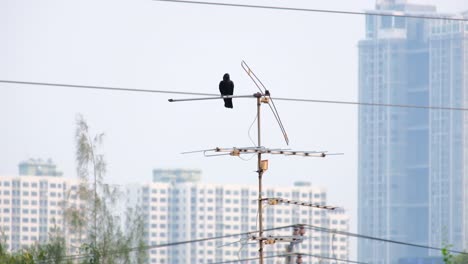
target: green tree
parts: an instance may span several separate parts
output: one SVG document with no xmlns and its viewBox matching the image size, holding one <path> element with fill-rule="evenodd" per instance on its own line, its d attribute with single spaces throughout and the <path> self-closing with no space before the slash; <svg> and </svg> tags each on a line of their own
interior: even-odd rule
<svg viewBox="0 0 468 264">
<path fill-rule="evenodd" d="M 444 244 L 443 248 L 442 249 L 442 254 L 443 260 L 445 264 L 468 264 L 468 253 L 460 254 L 455 256 L 451 253 L 450 248 L 453 246 L 451 245 Z"/>
<path fill-rule="evenodd" d="M 460 254 L 453 257 L 452 262 L 454 264 L 468 264 L 468 253 L 464 253 L 466 254 Z"/>
<path fill-rule="evenodd" d="M 443 246 L 441 251 L 444 263 L 447 264 L 452 264 L 453 255 L 451 253 L 450 248 L 453 246 L 444 243 L 444 246 Z"/>
<path fill-rule="evenodd" d="M 23 250 L 19 252 L 13 253 L 8 252 L 6 243 L 2 240 L 0 243 L 0 263 L 5 264 L 33 264 L 35 263 L 34 258 L 32 254 L 26 250 Z"/>
<path fill-rule="evenodd" d="M 101 149 L 103 141 L 104 134 L 91 135 L 87 123 L 80 114 L 76 121 L 76 131 L 75 136 L 77 172 L 80 182 L 79 188 L 74 192 L 70 193 L 70 197 L 75 195 L 80 198 L 80 205 L 73 205 L 68 207 L 65 213 L 68 225 L 77 235 L 81 245 L 79 254 L 85 254 L 90 256 L 84 259 L 82 263 L 144 263 L 147 253 L 142 250 L 131 250 L 144 246 L 144 228 L 143 219 L 136 209 L 127 208 L 126 219 L 129 232 L 122 231 L 122 220 L 116 213 L 122 194 L 118 187 L 103 183 L 106 172 L 106 163 Z"/>
<path fill-rule="evenodd" d="M 50 264 L 54 263 L 67 264 L 77 263 L 98 264 L 141 264 L 147 262 L 147 254 L 144 241 L 144 220 L 139 207 L 127 207 L 125 216 L 127 231 L 122 231 L 122 222 L 120 216 L 115 214 L 123 194 L 118 187 L 104 183 L 104 177 L 106 173 L 106 163 L 101 148 L 104 135 L 99 134 L 91 138 L 88 125 L 80 114 L 77 118 L 76 137 L 76 152 L 77 172 L 80 182 L 78 188 L 69 190 L 61 204 L 64 214 L 64 226 L 62 230 L 57 227 L 50 233 L 48 243 L 35 245 L 17 252 L 8 252 L 6 241 L 3 234 L 0 238 L 0 264 Z M 72 237 L 76 240 L 76 244 L 67 244 L 67 238 Z"/>
</svg>

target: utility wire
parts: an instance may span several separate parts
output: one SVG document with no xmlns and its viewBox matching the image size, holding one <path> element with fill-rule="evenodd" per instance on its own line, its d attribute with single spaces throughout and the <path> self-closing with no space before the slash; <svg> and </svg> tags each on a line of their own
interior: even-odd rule
<svg viewBox="0 0 468 264">
<path fill-rule="evenodd" d="M 179 91 L 157 90 L 137 89 L 114 87 L 94 86 L 82 85 L 64 84 L 54 83 L 32 82 L 19 81 L 5 80 L 0 80 L 0 83 L 14 84 L 31 85 L 45 86 L 62 87 L 74 88 L 79 89 L 92 89 L 112 91 L 135 92 L 153 93 L 174 94 L 189 95 L 202 96 L 220 96 L 216 98 L 217 99 L 225 99 L 217 94 L 203 93 L 199 93 Z M 370 103 L 364 102 L 343 101 L 331 100 L 323 100 L 311 99 L 295 98 L 277 97 L 273 97 L 275 100 L 286 101 L 310 103 L 338 104 L 383 107 L 408 108 L 439 110 L 462 111 L 468 111 L 468 108 L 456 107 L 432 106 L 401 104 Z"/>
<path fill-rule="evenodd" d="M 422 19 L 443 20 L 464 22 L 468 21 L 468 18 L 461 18 L 445 16 L 439 16 L 421 15 L 417 14 L 413 15 L 400 12 L 396 11 L 392 13 L 392 11 L 386 12 L 383 10 L 379 12 L 375 12 L 369 11 L 370 12 L 347 11 L 336 10 L 320 9 L 299 8 L 274 6 L 256 5 L 241 4 L 227 3 L 215 2 L 195 1 L 173 0 L 154 0 L 152 1 L 186 4 L 209 5 L 214 6 L 237 7 L 247 8 L 266 9 L 274 10 L 293 11 L 311 12 L 322 13 L 342 14 L 347 15 L 370 15 L 390 17 L 396 17 L 413 18 Z"/>
<path fill-rule="evenodd" d="M 217 96 L 220 94 L 199 93 L 187 92 L 183 92 L 163 90 L 136 89 L 116 87 L 93 86 L 85 85 L 62 84 L 56 83 L 32 82 L 17 81 L 5 80 L 0 80 L 0 83 L 18 84 L 29 85 L 47 86 L 60 87 L 64 87 L 80 89 L 108 90 L 112 91 L 135 92 L 153 93 L 176 94 L 190 95 L 205 96 Z"/>
<path fill-rule="evenodd" d="M 291 257 L 298 256 L 304 256 L 316 258 L 332 260 L 336 260 L 333 258 L 317 255 L 312 254 L 292 253 L 288 253 L 286 254 L 280 254 L 274 255 L 264 256 L 264 258 L 275 258 L 293 256 Z M 218 264 L 237 263 L 243 261 L 249 261 L 258 260 L 261 258 L 246 258 L 248 259 L 233 260 L 218 262 L 212 263 L 214 264 Z M 355 261 L 343 259 L 336 259 L 339 261 L 349 263 L 361 264 L 365 264 L 367 263 Z"/>
<path fill-rule="evenodd" d="M 230 234 L 221 236 L 211 237 L 199 239 L 183 241 L 154 245 L 149 245 L 130 248 L 126 249 L 118 250 L 107 252 L 107 255 L 111 255 L 115 254 L 124 253 L 135 251 L 140 251 L 158 248 L 176 246 L 201 242 L 213 240 L 233 237 L 249 235 L 259 233 L 258 229 L 257 231 L 253 231 L 234 234 Z M 94 254 L 88 253 L 83 254 L 79 254 L 64 256 L 62 261 L 78 259 L 89 257 Z M 282 229 L 295 227 L 295 225 L 284 226 L 280 227 L 265 229 L 262 231 L 272 231 Z M 50 262 L 56 260 L 51 258 L 51 259 L 40 261 L 41 264 Z"/>
<path fill-rule="evenodd" d="M 322 232 L 333 233 L 337 235 L 360 238 L 382 242 L 414 247 L 442 251 L 442 248 L 435 247 L 399 241 L 374 237 L 365 235 L 332 229 L 311 225 L 301 224 L 299 225 L 312 230 Z M 207 238 L 177 242 L 155 245 L 149 245 L 140 247 L 136 247 L 122 250 L 117 250 L 108 252 L 109 255 L 136 251 L 141 251 L 156 248 L 168 247 L 201 242 L 212 240 L 253 234 L 259 231 L 250 231 L 252 232 L 247 232 Z M 80 259 L 92 256 L 92 254 L 79 254 L 75 255 L 71 255 L 63 257 L 63 261 L 69 260 Z M 298 225 L 288 225 L 288 226 L 266 229 L 263 231 L 270 231 L 293 227 Z M 467 255 L 468 253 L 460 251 L 448 249 L 448 252 Z M 326 258 L 326 257 L 308 254 L 299 254 L 303 256 L 310 256 L 320 258 Z M 46 260 L 40 261 L 41 264 L 49 263 L 55 259 Z M 278 255 L 275 257 L 282 257 L 291 256 L 291 254 L 286 254 L 282 255 Z M 215 264 L 239 262 L 238 261 L 224 262 L 220 262 Z M 352 263 L 362 263 L 360 262 L 346 261 Z M 338 261 L 345 261 L 347 260 L 342 260 L 338 259 Z M 253 259 L 243 259 L 246 260 L 255 260 Z M 331 259 L 335 260 L 335 258 L 328 258 Z M 293 253 L 297 255 L 299 253 Z"/>
<path fill-rule="evenodd" d="M 234 263 L 238 263 L 244 261 L 251 261 L 258 260 L 261 258 L 257 257 L 255 258 L 249 258 L 234 260 L 225 261 L 212 263 L 213 264 L 221 264 Z M 270 258 L 285 257 L 289 255 L 287 254 L 278 254 L 280 255 L 274 255 L 266 256 L 262 257 L 265 259 Z"/>
<path fill-rule="evenodd" d="M 402 245 L 415 247 L 440 251 L 442 251 L 442 248 L 429 246 L 399 241 L 393 240 L 374 237 L 371 236 L 348 232 L 344 231 L 340 231 L 335 229 L 331 229 L 323 227 L 316 226 L 304 224 L 303 227 L 316 231 L 331 233 L 338 235 L 342 235 L 352 237 L 360 238 L 377 241 Z M 460 251 L 448 249 L 451 253 L 464 254 L 468 255 L 468 253 Z"/>
<path fill-rule="evenodd" d="M 440 110 L 463 111 L 468 111 L 468 108 L 456 107 L 431 106 L 416 105 L 400 104 L 373 103 L 359 102 L 346 101 L 326 100 L 305 99 L 297 98 L 287 98 L 273 97 L 277 100 L 287 101 L 302 102 L 320 103 L 333 104 L 345 104 L 352 105 L 375 106 L 384 107 L 407 108 L 425 109 Z"/>
</svg>

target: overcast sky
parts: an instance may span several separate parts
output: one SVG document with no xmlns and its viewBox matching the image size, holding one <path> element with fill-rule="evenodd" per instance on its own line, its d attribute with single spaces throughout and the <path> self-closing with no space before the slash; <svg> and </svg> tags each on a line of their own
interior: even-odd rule
<svg viewBox="0 0 468 264">
<path fill-rule="evenodd" d="M 13 1 L 3 0 L 0 4 L 0 79 L 7 80 L 107 86 L 147 89 L 217 93 L 222 74 L 229 72 L 235 84 L 235 94 L 251 94 L 258 91 L 240 67 L 241 60 L 246 60 L 275 97 L 357 101 L 357 43 L 364 35 L 364 17 L 356 16 L 165 3 L 148 0 Z M 181 155 L 179 152 L 216 147 L 251 146 L 247 131 L 255 115 L 255 101 L 248 99 L 234 100 L 234 110 L 224 108 L 221 101 L 168 103 L 167 98 L 186 98 L 182 96 L 158 94 L 80 90 L 67 88 L 0 84 L 0 175 L 17 175 L 17 163 L 28 158 L 52 158 L 67 177 L 75 177 L 74 148 L 75 116 L 82 113 L 94 133 L 104 132 L 109 181 L 120 183 L 151 181 L 152 168 L 198 168 L 203 170 L 203 181 L 213 183 L 256 184 L 255 159 L 248 162 L 232 157 L 205 158 L 201 155 Z M 330 204 L 343 206 L 350 211 L 355 232 L 357 201 L 357 110 L 355 106 L 318 104 L 276 101 L 277 107 L 291 141 L 290 148 L 302 150 L 326 150 L 345 153 L 345 156 L 332 156 L 324 159 L 289 157 L 269 157 L 270 167 L 264 178 L 264 186 L 292 185 L 294 181 L 303 180 L 327 188 Z M 231 2 L 323 9 L 358 11 L 373 9 L 375 1 L 365 0 L 341 1 L 250 1 Z M 285 147 L 280 131 L 268 109 L 263 107 L 263 145 L 274 148 Z M 436 4 L 441 12 L 457 12 L 468 9 L 467 0 L 423 1 L 418 3 Z"/>
</svg>

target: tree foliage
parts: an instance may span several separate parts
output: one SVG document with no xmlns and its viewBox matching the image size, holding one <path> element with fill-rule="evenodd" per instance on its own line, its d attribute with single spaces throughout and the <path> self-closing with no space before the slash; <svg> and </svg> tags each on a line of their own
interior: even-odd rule
<svg viewBox="0 0 468 264">
<path fill-rule="evenodd" d="M 453 255 L 450 251 L 450 248 L 453 246 L 451 245 L 444 245 L 444 247 L 442 249 L 442 254 L 443 260 L 445 264 L 468 264 L 468 253 L 461 254 L 457 255 Z"/>
<path fill-rule="evenodd" d="M 76 120 L 76 128 L 75 135 L 77 174 L 80 182 L 78 188 L 69 190 L 61 204 L 64 215 L 64 226 L 62 230 L 56 229 L 50 233 L 48 243 L 35 245 L 16 252 L 8 252 L 8 247 L 5 241 L 0 241 L 0 264 L 32 264 L 53 263 L 70 264 L 74 263 L 91 264 L 138 264 L 147 262 L 147 253 L 144 249 L 144 222 L 141 212 L 137 206 L 125 208 L 125 219 L 122 219 L 118 214 L 122 212 L 123 193 L 117 186 L 108 184 L 104 182 L 107 166 L 102 149 L 104 134 L 91 135 L 87 123 L 80 114 Z M 72 235 L 77 244 L 68 244 Z M 123 225 L 125 221 L 126 230 L 123 230 Z"/>
<path fill-rule="evenodd" d="M 132 253 L 132 248 L 137 248 L 144 244 L 144 230 L 143 219 L 136 208 L 127 208 L 126 220 L 127 232 L 122 229 L 122 218 L 114 213 L 118 211 L 123 193 L 116 186 L 104 183 L 107 165 L 101 150 L 104 134 L 99 134 L 91 136 L 88 125 L 82 116 L 78 116 L 75 136 L 77 172 L 80 179 L 80 185 L 76 193 L 80 198 L 81 206 L 70 207 L 66 214 L 71 225 L 75 230 L 84 230 L 88 232 L 79 234 L 79 241 L 83 242 L 80 253 L 88 254 L 90 257 L 84 260 L 84 263 L 144 263 L 147 253 L 137 250 L 138 254 Z"/>
<path fill-rule="evenodd" d="M 453 257 L 453 262 L 451 263 L 456 264 L 468 264 L 468 253 L 464 254 L 460 254 Z"/>
<path fill-rule="evenodd" d="M 51 234 L 48 244 L 36 244 L 30 247 L 20 250 L 20 251 L 11 253 L 6 250 L 6 243 L 4 242 L 0 243 L 0 263 L 11 264 L 32 264 L 53 263 L 72 264 L 71 260 L 66 259 L 66 245 L 65 241 L 63 237 L 57 234 Z"/>
</svg>

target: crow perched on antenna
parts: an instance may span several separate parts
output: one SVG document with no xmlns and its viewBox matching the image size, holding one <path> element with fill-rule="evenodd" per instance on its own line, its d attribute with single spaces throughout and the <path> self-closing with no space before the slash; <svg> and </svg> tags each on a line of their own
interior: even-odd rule
<svg viewBox="0 0 468 264">
<path fill-rule="evenodd" d="M 224 73 L 223 80 L 220 82 L 219 87 L 219 88 L 221 95 L 225 96 L 226 95 L 233 95 L 234 88 L 234 84 L 230 79 L 230 77 L 228 73 L 226 73 L 225 75 Z M 233 108 L 232 99 L 233 98 L 225 98 L 224 101 L 224 106 L 227 108 Z"/>
</svg>

